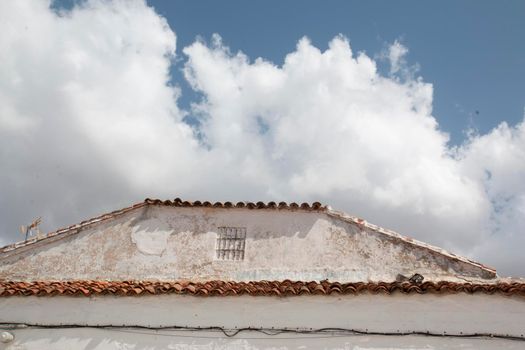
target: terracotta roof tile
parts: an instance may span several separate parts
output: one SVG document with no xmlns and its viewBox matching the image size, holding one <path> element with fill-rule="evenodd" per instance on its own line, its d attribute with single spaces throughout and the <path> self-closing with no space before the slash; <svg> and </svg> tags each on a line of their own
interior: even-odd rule
<svg viewBox="0 0 525 350">
<path fill-rule="evenodd" d="M 299 209 L 311 211 L 324 211 L 328 207 L 318 202 L 308 203 L 290 203 L 282 202 L 278 203 L 271 201 L 267 203 L 261 201 L 255 202 L 241 202 L 235 203 L 227 201 L 228 202 L 217 202 L 213 203 L 206 201 L 203 202 L 199 201 L 184 201 L 179 198 L 173 200 L 147 199 L 143 202 L 147 204 L 180 207 L 203 207 L 226 208 L 238 208 L 261 209 Z"/>
<path fill-rule="evenodd" d="M 525 283 L 518 282 L 490 284 L 457 283 L 445 281 L 441 282 L 425 282 L 420 284 L 393 282 L 343 283 L 323 281 L 319 282 L 286 281 L 277 281 L 235 282 L 225 281 L 193 282 L 185 281 L 160 282 L 156 281 L 47 281 L 25 282 L 0 281 L 0 297 L 21 296 L 80 296 L 103 295 L 132 296 L 167 294 L 178 294 L 200 296 L 233 296 L 237 295 L 268 296 L 326 295 L 353 295 L 365 293 L 380 294 L 402 293 L 407 294 L 422 294 L 431 293 L 438 294 L 473 293 L 512 295 L 525 297 Z"/>
</svg>

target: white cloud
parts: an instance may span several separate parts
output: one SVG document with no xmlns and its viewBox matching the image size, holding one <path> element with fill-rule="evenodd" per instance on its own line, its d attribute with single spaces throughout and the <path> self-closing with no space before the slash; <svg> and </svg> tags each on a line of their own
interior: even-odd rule
<svg viewBox="0 0 525 350">
<path fill-rule="evenodd" d="M 0 228 L 12 240 L 19 224 L 27 223 L 35 216 L 43 215 L 45 228 L 51 229 L 144 197 L 147 193 L 152 195 L 176 192 L 180 183 L 185 183 L 191 175 L 185 170 L 191 167 L 198 145 L 189 127 L 181 121 L 183 116 L 176 104 L 178 90 L 167 85 L 169 77 L 168 70 L 175 53 L 175 36 L 165 21 L 141 1 L 89 1 L 60 16 L 49 9 L 49 1 L 17 1 L 0 3 L 0 21 L 3 33 L 0 37 L 0 160 L 2 167 L 0 178 L 2 216 Z"/>
<path fill-rule="evenodd" d="M 525 243 L 525 181 L 525 123 L 523 122 L 511 128 L 504 122 L 486 135 L 471 135 L 469 140 L 460 150 L 460 163 L 469 177 L 482 185 L 487 198 L 491 201 L 490 224 L 490 237 L 480 242 L 473 253 L 490 261 L 505 271 L 524 275 L 523 267 L 523 256 L 521 250 Z"/>
<path fill-rule="evenodd" d="M 252 63 L 242 54 L 231 55 L 216 37 L 212 47 L 198 41 L 183 51 L 190 57 L 186 66 L 186 76 L 207 98 L 197 107 L 204 120 L 202 130 L 213 153 L 227 153 L 232 163 L 227 167 L 235 170 L 238 163 L 246 178 L 255 184 L 262 181 L 267 187 L 267 194 L 288 198 L 322 198 L 380 222 L 387 222 L 404 232 L 418 230 L 419 237 L 440 244 L 459 243 L 462 250 L 475 243 L 483 229 L 483 219 L 490 209 L 480 185 L 465 175 L 447 147 L 448 136 L 439 131 L 436 120 L 431 116 L 432 86 L 419 80 L 402 82 L 379 75 L 374 62 L 364 54 L 353 55 L 347 39 L 338 37 L 331 42 L 327 51 L 321 52 L 304 39 L 299 42 L 296 51 L 288 55 L 283 66 L 279 67 L 260 59 Z M 474 228 L 454 238 L 454 232 L 467 226 Z M 259 131 L 261 121 L 265 126 L 264 132 Z"/>
<path fill-rule="evenodd" d="M 402 45 L 397 39 L 393 44 L 389 46 L 388 53 L 388 58 L 391 64 L 390 73 L 395 74 L 399 72 L 402 68 L 406 67 L 406 61 L 404 57 L 408 54 L 408 50 L 406 46 Z"/>
<path fill-rule="evenodd" d="M 34 216 L 43 215 L 48 230 L 152 195 L 168 199 L 176 196 L 217 200 L 321 200 L 377 223 L 504 268 L 503 272 L 525 274 L 519 246 L 524 241 L 525 213 L 524 162 L 525 136 L 523 123 L 515 127 L 501 126 L 487 135 L 474 135 L 459 149 L 450 148 L 432 113 L 432 85 L 413 75 L 416 71 L 405 64 L 406 47 L 396 41 L 389 50 L 391 76 L 383 76 L 377 71 L 375 61 L 363 53 L 355 54 L 344 37 L 335 37 L 323 53 L 303 37 L 281 67 L 259 58 L 253 61 L 241 53 L 231 53 L 216 34 L 210 45 L 198 41 L 184 49 L 184 73 L 191 85 L 205 97 L 189 112 L 201 119 L 200 140 L 182 120 L 185 112 L 177 108 L 178 89 L 168 85 L 168 71 L 175 53 L 175 35 L 164 20 L 141 1 L 89 1 L 58 17 L 45 2 L 19 1 L 0 3 L 0 21 L 4 35 L 0 36 L 0 161 L 2 168 L 0 175 L 0 231 L 11 232 Z M 15 240 L 14 234 L 6 234 L 6 240 Z"/>
</svg>

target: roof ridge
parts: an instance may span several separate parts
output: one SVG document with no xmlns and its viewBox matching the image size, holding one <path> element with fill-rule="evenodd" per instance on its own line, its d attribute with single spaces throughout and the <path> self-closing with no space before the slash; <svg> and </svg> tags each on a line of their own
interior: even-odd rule
<svg viewBox="0 0 525 350">
<path fill-rule="evenodd" d="M 316 201 L 310 204 L 306 202 L 300 203 L 292 202 L 288 203 L 284 201 L 278 202 L 273 201 L 265 202 L 260 201 L 256 202 L 245 201 L 233 202 L 228 201 L 222 202 L 198 201 L 184 201 L 180 198 L 176 198 L 173 200 L 164 200 L 146 198 L 144 202 L 149 204 L 169 206 L 180 207 L 196 207 L 219 208 L 236 208 L 259 209 L 280 209 L 297 210 L 299 209 L 313 211 L 325 211 L 328 207 Z"/>
</svg>

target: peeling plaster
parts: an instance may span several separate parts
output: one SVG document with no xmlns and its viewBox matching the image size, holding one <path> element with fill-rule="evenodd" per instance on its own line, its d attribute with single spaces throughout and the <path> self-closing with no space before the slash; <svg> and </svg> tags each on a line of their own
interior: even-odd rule
<svg viewBox="0 0 525 350">
<path fill-rule="evenodd" d="M 489 283 L 497 279 L 487 280 L 481 268 L 386 235 L 369 228 L 319 212 L 207 208 L 152 207 L 131 211 L 115 219 L 99 223 L 61 240 L 37 243 L 29 249 L 0 255 L 0 278 L 11 280 L 94 280 L 98 279 L 121 280 L 172 280 L 181 279 L 197 281 L 218 280 L 248 281 L 253 280 L 329 280 L 338 282 L 395 281 L 398 275 L 410 276 L 416 273 L 423 275 L 426 281 L 472 281 L 481 280 Z M 215 252 L 218 226 L 243 227 L 247 229 L 245 256 L 243 261 L 217 261 Z"/>
<path fill-rule="evenodd" d="M 169 236 L 175 231 L 173 229 L 169 229 L 166 227 L 158 227 L 161 226 L 168 226 L 159 224 L 158 220 L 152 219 L 144 220 L 138 225 L 133 227 L 131 234 L 131 239 L 141 253 L 148 255 L 154 255 L 161 256 L 167 248 Z"/>
</svg>

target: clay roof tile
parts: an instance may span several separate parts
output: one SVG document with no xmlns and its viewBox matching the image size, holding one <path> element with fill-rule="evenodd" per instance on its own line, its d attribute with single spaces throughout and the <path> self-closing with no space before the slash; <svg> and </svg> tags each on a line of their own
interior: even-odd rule
<svg viewBox="0 0 525 350">
<path fill-rule="evenodd" d="M 290 296 L 306 294 L 322 295 L 337 294 L 359 294 L 363 293 L 380 294 L 390 294 L 398 292 L 406 294 L 423 294 L 428 293 L 443 294 L 458 293 L 473 294 L 477 293 L 525 296 L 525 283 L 517 282 L 510 283 L 504 282 L 492 284 L 468 283 L 460 283 L 444 281 L 438 282 L 425 282 L 421 284 L 406 282 L 362 282 L 354 283 L 289 281 L 266 281 L 244 282 L 219 281 L 199 282 L 176 281 L 170 282 L 140 281 L 54 281 L 18 282 L 0 281 L 0 297 L 7 297 L 16 295 L 26 296 L 91 295 L 120 295 L 125 296 L 134 295 L 138 296 L 146 294 L 185 294 L 201 296 L 229 295 Z"/>
</svg>

